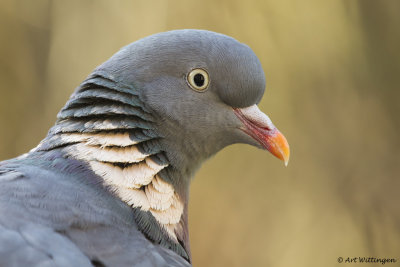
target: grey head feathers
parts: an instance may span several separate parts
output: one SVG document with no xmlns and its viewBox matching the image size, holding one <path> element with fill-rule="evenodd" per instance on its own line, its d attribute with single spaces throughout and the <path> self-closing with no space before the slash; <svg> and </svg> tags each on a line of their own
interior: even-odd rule
<svg viewBox="0 0 400 267">
<path fill-rule="evenodd" d="M 208 31 L 196 30 L 180 30 L 161 33 L 147 37 L 124 47 L 96 70 L 104 70 L 118 80 L 135 85 L 145 94 L 162 94 L 163 91 L 176 97 L 181 93 L 186 92 L 185 78 L 189 71 L 196 68 L 202 68 L 208 71 L 211 81 L 209 91 L 218 96 L 219 100 L 232 107 L 248 107 L 260 101 L 265 89 L 265 77 L 260 62 L 252 50 L 247 46 L 228 36 Z M 149 86 L 154 83 L 158 86 Z M 170 86 L 176 90 L 170 90 Z"/>
<path fill-rule="evenodd" d="M 237 108 L 248 107 L 259 102 L 265 90 L 265 77 L 259 60 L 250 48 L 230 37 L 213 32 L 197 30 L 180 30 L 157 34 L 140 40 L 123 48 L 106 62 L 97 68 L 94 72 L 106 72 L 115 80 L 130 84 L 139 90 L 139 95 L 147 109 L 158 118 L 156 125 L 159 134 L 167 137 L 163 143 L 164 149 L 168 153 L 168 157 L 177 169 L 186 169 L 185 178 L 192 176 L 193 164 L 197 164 L 215 153 L 227 145 L 243 141 L 242 133 L 238 131 L 232 134 L 232 129 L 238 127 L 239 123 L 231 111 L 233 107 Z M 208 72 L 210 81 L 208 88 L 205 92 L 198 92 L 191 90 L 187 83 L 187 76 L 190 71 L 200 67 Z"/>
</svg>

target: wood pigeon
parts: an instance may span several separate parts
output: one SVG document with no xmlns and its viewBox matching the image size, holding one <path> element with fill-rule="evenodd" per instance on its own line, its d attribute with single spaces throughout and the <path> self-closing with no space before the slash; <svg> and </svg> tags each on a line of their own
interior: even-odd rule
<svg viewBox="0 0 400 267">
<path fill-rule="evenodd" d="M 38 146 L 22 156 L 0 163 L 0 266 L 191 266 L 191 256 L 188 235 L 188 197 L 190 180 L 202 162 L 226 146 L 237 143 L 249 144 L 269 151 L 287 164 L 289 157 L 289 147 L 285 138 L 257 106 L 263 95 L 265 87 L 265 77 L 259 60 L 249 47 L 228 36 L 204 30 L 176 30 L 153 35 L 127 45 L 96 69 L 82 82 L 59 113 L 55 124 Z"/>
</svg>

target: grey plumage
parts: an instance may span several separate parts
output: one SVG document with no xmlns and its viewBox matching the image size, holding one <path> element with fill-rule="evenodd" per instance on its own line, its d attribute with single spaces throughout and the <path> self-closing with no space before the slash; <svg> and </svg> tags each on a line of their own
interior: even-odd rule
<svg viewBox="0 0 400 267">
<path fill-rule="evenodd" d="M 238 143 L 245 143 L 260 147 L 264 146 L 243 130 L 243 123 L 232 111 L 258 104 L 264 92 L 265 78 L 259 61 L 250 48 L 225 35 L 199 30 L 179 30 L 153 35 L 126 46 L 94 71 L 76 90 L 59 114 L 56 124 L 51 128 L 46 138 L 34 149 L 21 157 L 0 163 L 0 266 L 189 266 L 191 261 L 187 224 L 188 187 L 193 174 L 203 161 L 227 145 Z M 195 69 L 208 70 L 210 83 L 203 93 L 191 90 L 187 78 L 188 73 Z M 263 129 L 273 125 L 269 121 Z"/>
<path fill-rule="evenodd" d="M 97 177 L 78 161 L 65 159 L 55 154 L 49 155 L 39 154 L 31 158 L 11 160 L 1 163 L 0 185 L 0 266 L 92 266 L 91 262 L 100 262 L 107 266 L 167 266 L 172 263 L 177 266 L 188 266 L 186 262 L 175 257 L 173 253 L 148 241 L 138 230 L 134 217 L 129 207 L 116 199 L 101 186 Z"/>
</svg>

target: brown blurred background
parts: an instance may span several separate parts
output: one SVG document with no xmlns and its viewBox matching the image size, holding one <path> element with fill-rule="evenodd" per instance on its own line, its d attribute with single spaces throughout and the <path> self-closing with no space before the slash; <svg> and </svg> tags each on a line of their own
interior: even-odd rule
<svg viewBox="0 0 400 267">
<path fill-rule="evenodd" d="M 35 0 L 0 0 L 0 160 L 16 156 L 37 145 L 54 122 L 56 115 L 76 86 L 99 64 L 106 60 L 121 47 L 140 38 L 157 32 L 181 28 L 202 28 L 230 35 L 251 46 L 262 62 L 267 78 L 267 91 L 260 105 L 286 136 L 291 146 L 291 162 L 287 168 L 268 153 L 245 145 L 237 145 L 227 148 L 205 164 L 196 176 L 191 186 L 190 231 L 195 266 L 340 266 L 336 258 L 363 256 L 396 258 L 398 262 L 387 266 L 400 266 L 400 137 L 400 0 L 274 1 L 181 1 Z"/>
</svg>

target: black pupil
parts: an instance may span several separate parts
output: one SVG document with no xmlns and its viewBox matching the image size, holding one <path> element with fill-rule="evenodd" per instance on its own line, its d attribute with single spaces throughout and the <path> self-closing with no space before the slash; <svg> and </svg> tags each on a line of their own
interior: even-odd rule
<svg viewBox="0 0 400 267">
<path fill-rule="evenodd" d="M 205 80 L 203 75 L 198 73 L 198 75 L 197 73 L 194 77 L 194 82 L 196 85 L 196 86 L 200 87 L 204 85 L 204 82 Z"/>
</svg>

